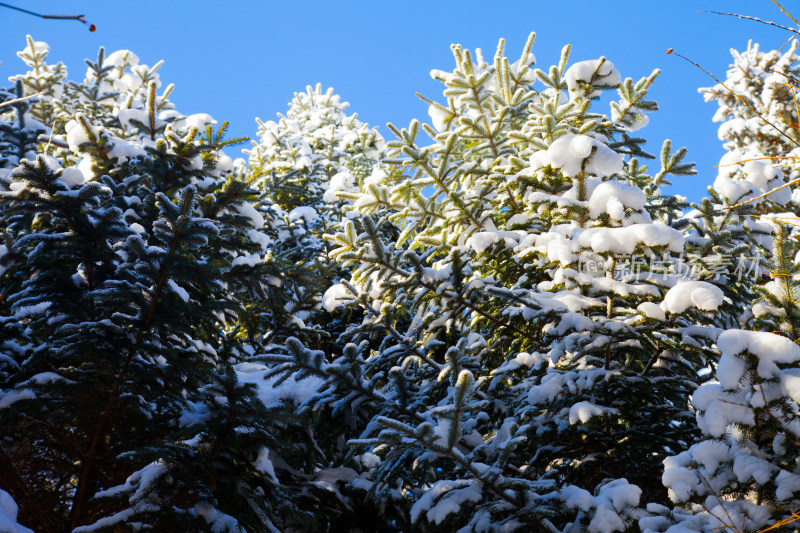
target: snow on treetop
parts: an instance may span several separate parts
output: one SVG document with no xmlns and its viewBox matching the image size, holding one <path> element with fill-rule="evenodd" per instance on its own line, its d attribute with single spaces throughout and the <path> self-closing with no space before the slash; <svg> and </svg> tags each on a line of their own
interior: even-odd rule
<svg viewBox="0 0 800 533">
<path fill-rule="evenodd" d="M 124 49 L 118 50 L 106 56 L 101 66 L 106 67 L 110 66 L 120 68 L 132 66 L 137 66 L 139 63 L 139 57 L 134 53 L 129 50 Z"/>
<path fill-rule="evenodd" d="M 600 59 L 594 60 L 588 60 L 576 63 L 570 66 L 564 75 L 570 94 L 576 94 L 581 91 L 585 91 L 584 97 L 593 98 L 600 95 L 601 91 L 593 88 L 615 86 L 619 84 L 621 80 L 621 76 L 618 70 L 614 67 L 613 63 L 601 57 Z"/>
<path fill-rule="evenodd" d="M 43 55 L 47 55 L 49 52 L 49 46 L 46 42 L 40 41 L 35 41 L 29 34 L 26 37 L 27 42 L 27 46 L 21 51 L 17 52 L 17 55 L 24 60 L 26 56 Z"/>
</svg>

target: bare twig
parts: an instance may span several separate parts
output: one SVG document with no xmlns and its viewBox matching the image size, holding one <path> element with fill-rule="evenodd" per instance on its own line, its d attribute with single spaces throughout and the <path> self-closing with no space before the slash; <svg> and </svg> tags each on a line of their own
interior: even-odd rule
<svg viewBox="0 0 800 533">
<path fill-rule="evenodd" d="M 799 22 L 788 12 L 775 0 L 772 0 L 775 5 L 786 15 L 796 24 L 798 24 L 798 26 L 800 26 L 800 22 Z"/>
<path fill-rule="evenodd" d="M 87 25 L 88 23 L 85 19 L 83 14 L 77 15 L 65 15 L 43 14 L 39 13 L 15 6 L 0 1 L 0 7 L 4 7 L 44 19 L 65 20 L 75 20 Z M 97 27 L 93 24 L 89 24 L 89 31 L 94 32 Z"/>
<path fill-rule="evenodd" d="M 755 109 L 738 94 L 731 89 L 715 76 L 697 63 L 670 48 L 667 52 L 669 54 L 673 54 L 696 67 L 710 77 L 735 97 L 765 123 L 773 128 L 782 136 L 789 140 L 791 144 L 800 147 L 800 142 L 799 142 L 791 137 L 776 126 Z"/>
<path fill-rule="evenodd" d="M 40 92 L 34 94 L 2 102 L 0 102 L 0 108 L 1 108 L 19 103 L 39 96 L 44 93 Z"/>
<path fill-rule="evenodd" d="M 708 13 L 720 15 L 731 16 L 736 17 L 742 19 L 750 20 L 773 26 L 796 34 L 800 36 L 800 32 L 796 29 L 788 27 L 769 21 L 764 20 L 756 17 L 738 14 L 734 13 L 722 12 L 710 10 L 698 11 L 701 13 Z"/>
</svg>

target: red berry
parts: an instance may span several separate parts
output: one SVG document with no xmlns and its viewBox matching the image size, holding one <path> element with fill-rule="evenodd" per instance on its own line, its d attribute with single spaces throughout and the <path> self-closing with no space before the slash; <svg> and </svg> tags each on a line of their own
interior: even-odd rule
<svg viewBox="0 0 800 533">
<path fill-rule="evenodd" d="M 94 24 L 90 24 L 89 29 L 90 32 L 92 32 L 96 31 L 96 26 Z"/>
</svg>

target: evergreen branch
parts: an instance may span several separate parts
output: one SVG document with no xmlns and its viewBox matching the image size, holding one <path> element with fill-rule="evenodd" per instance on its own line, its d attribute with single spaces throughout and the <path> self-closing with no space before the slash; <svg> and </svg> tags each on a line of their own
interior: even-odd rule
<svg viewBox="0 0 800 533">
<path fill-rule="evenodd" d="M 186 228 L 186 224 L 179 226 L 179 231 L 175 232 L 166 258 L 161 263 L 158 282 L 153 294 L 150 309 L 142 325 L 139 329 L 135 341 L 130 348 L 120 372 L 115 375 L 113 383 L 106 406 L 99 418 L 91 437 L 88 453 L 83 459 L 72 509 L 71 522 L 74 529 L 83 518 L 84 508 L 90 497 L 88 493 L 88 486 L 94 476 L 94 463 L 100 441 L 104 436 L 104 429 L 110 420 L 111 410 L 122 392 L 121 383 L 125 378 L 132 362 L 144 338 L 145 332 L 149 331 L 156 307 L 167 278 L 167 268 L 178 244 L 178 240 L 182 229 Z M 181 216 L 185 218 L 187 210 L 193 205 L 194 194 L 186 194 L 181 210 Z"/>
<path fill-rule="evenodd" d="M 437 447 L 426 441 L 415 431 L 410 427 L 404 424 L 392 423 L 393 421 L 384 417 L 378 417 L 376 421 L 406 435 L 418 443 L 423 448 L 445 456 L 454 461 L 476 479 L 484 483 L 491 492 L 504 501 L 518 509 L 522 509 L 524 504 L 508 495 L 505 491 L 495 485 L 492 481 L 481 475 L 480 471 L 467 461 L 465 456 L 453 448 L 445 450 Z M 533 519 L 541 529 L 539 530 L 545 530 L 542 522 L 537 518 Z"/>
<path fill-rule="evenodd" d="M 422 352 L 422 351 L 418 346 L 414 346 L 414 350 L 419 357 L 438 372 L 442 370 L 442 365 L 433 360 Z M 401 335 L 391 323 L 388 318 L 384 321 L 383 325 L 389 333 L 399 341 L 404 344 L 406 343 L 406 339 Z M 380 314 L 371 304 L 364 302 L 363 304 L 370 313 L 376 318 L 380 318 Z M 346 280 L 342 280 L 341 284 L 345 285 L 357 298 L 359 296 L 358 291 L 355 287 Z"/>
</svg>

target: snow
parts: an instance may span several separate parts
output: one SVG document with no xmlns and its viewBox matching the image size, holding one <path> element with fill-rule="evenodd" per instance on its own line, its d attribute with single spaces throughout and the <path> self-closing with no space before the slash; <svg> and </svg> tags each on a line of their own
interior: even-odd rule
<svg viewBox="0 0 800 533">
<path fill-rule="evenodd" d="M 664 224 L 656 222 L 656 223 L 635 224 L 618 228 L 599 227 L 576 231 L 577 242 L 583 247 L 592 249 L 594 252 L 601 253 L 609 252 L 620 255 L 628 255 L 633 253 L 640 244 L 649 247 L 664 247 L 670 251 L 678 253 L 683 251 L 684 238 L 681 232 Z"/>
<path fill-rule="evenodd" d="M 92 142 L 83 125 L 77 120 L 70 120 L 65 126 L 65 130 L 67 134 L 67 141 L 72 152 L 76 154 L 81 152 L 81 145 Z"/>
<path fill-rule="evenodd" d="M 707 440 L 699 443 L 691 447 L 691 453 L 694 460 L 705 468 L 706 472 L 712 474 L 716 472 L 722 462 L 730 461 L 731 453 L 730 446 L 724 442 L 715 440 Z"/>
<path fill-rule="evenodd" d="M 231 266 L 235 267 L 242 265 L 253 267 L 263 262 L 264 260 L 262 256 L 258 254 L 247 254 L 238 256 L 232 261 Z"/>
<path fill-rule="evenodd" d="M 625 184 L 615 180 L 611 180 L 602 183 L 595 187 L 589 199 L 589 216 L 594 219 L 599 218 L 601 214 L 608 214 L 613 220 L 622 221 L 627 220 L 637 223 L 651 223 L 651 218 L 644 209 L 647 200 L 645 194 L 640 188 Z M 632 210 L 634 214 L 626 215 L 626 209 Z"/>
<path fill-rule="evenodd" d="M 274 466 L 269 457 L 269 449 L 265 447 L 262 447 L 256 459 L 253 463 L 253 467 L 258 471 L 264 473 L 274 484 L 280 484 L 275 474 Z"/>
<path fill-rule="evenodd" d="M 782 370 L 782 383 L 787 395 L 796 403 L 800 404 L 800 369 L 792 368 Z"/>
<path fill-rule="evenodd" d="M 248 229 L 247 234 L 248 238 L 253 242 L 261 246 L 262 251 L 266 251 L 272 241 L 269 236 L 255 229 Z"/>
<path fill-rule="evenodd" d="M 365 452 L 365 453 L 357 457 L 358 461 L 367 469 L 371 469 L 380 464 L 381 460 L 379 456 L 369 452 Z"/>
<path fill-rule="evenodd" d="M 620 515 L 629 507 L 637 507 L 642 493 L 640 488 L 635 485 L 628 483 L 626 479 L 620 478 L 603 485 L 598 489 L 595 504 L 597 508 L 589 524 L 587 531 L 591 533 L 612 533 L 628 530 Z"/>
<path fill-rule="evenodd" d="M 28 399 L 34 399 L 37 397 L 31 389 L 12 390 L 4 393 L 5 392 L 0 391 L 0 409 L 6 408 L 18 401 Z"/>
<path fill-rule="evenodd" d="M 303 220 L 307 224 L 311 224 L 318 219 L 318 215 L 315 209 L 309 206 L 302 206 L 295 208 L 289 213 L 288 217 L 290 221 Z"/>
<path fill-rule="evenodd" d="M 734 355 L 723 353 L 717 366 L 716 377 L 724 389 L 729 390 L 738 389 L 740 381 L 743 377 L 746 370 L 746 364 L 745 360 Z"/>
<path fill-rule="evenodd" d="M 786 337 L 766 332 L 739 330 L 727 330 L 722 333 L 717 340 L 717 345 L 724 358 L 731 358 L 745 352 L 757 356 L 758 360 L 757 371 L 760 377 L 767 378 L 778 376 L 780 372 L 777 363 L 783 364 L 794 363 L 800 360 L 800 347 Z"/>
<path fill-rule="evenodd" d="M 769 482 L 777 471 L 777 468 L 764 459 L 759 457 L 740 453 L 735 456 L 733 466 L 733 471 L 739 481 L 743 483 L 749 482 L 752 479 L 757 483 L 762 485 Z"/>
<path fill-rule="evenodd" d="M 172 291 L 180 297 L 184 302 L 188 302 L 190 298 L 189 293 L 182 287 L 176 283 L 173 279 L 168 279 L 168 285 Z"/>
<path fill-rule="evenodd" d="M 240 527 L 237 520 L 233 517 L 222 512 L 215 508 L 211 503 L 205 502 L 198 502 L 195 506 L 195 511 L 197 515 L 203 518 L 210 527 L 209 529 L 211 533 L 245 533 L 245 530 Z"/>
<path fill-rule="evenodd" d="M 32 530 L 17 523 L 18 510 L 18 506 L 9 493 L 0 488 L 0 533 L 33 533 Z"/>
<path fill-rule="evenodd" d="M 68 168 L 63 169 L 59 179 L 69 187 L 72 188 L 82 185 L 86 180 L 84 174 L 76 167 L 68 167 Z"/>
<path fill-rule="evenodd" d="M 328 190 L 326 190 L 323 196 L 323 201 L 330 203 L 334 203 L 342 200 L 336 194 L 340 192 L 348 192 L 354 190 L 355 184 L 355 178 L 349 171 L 341 171 L 331 177 Z"/>
<path fill-rule="evenodd" d="M 412 523 L 416 523 L 421 513 L 425 512 L 427 520 L 436 525 L 441 523 L 451 514 L 459 512 L 462 504 L 466 502 L 478 502 L 483 498 L 481 482 L 469 480 L 442 480 L 437 482 L 420 497 L 411 508 L 410 515 Z"/>
<path fill-rule="evenodd" d="M 345 285 L 339 283 L 333 285 L 326 290 L 322 298 L 322 304 L 324 309 L 330 313 L 331 313 L 337 308 L 346 304 L 354 299 L 353 295 Z"/>
<path fill-rule="evenodd" d="M 72 529 L 72 533 L 88 533 L 102 529 L 108 528 L 114 525 L 129 521 L 138 512 L 136 511 L 143 512 L 148 510 L 155 511 L 159 509 L 155 506 L 146 504 L 139 507 L 139 509 L 129 508 L 118 512 L 110 516 L 102 518 L 90 525 L 75 527 L 77 528 Z"/>
<path fill-rule="evenodd" d="M 561 490 L 560 493 L 566 507 L 573 509 L 579 509 L 583 511 L 588 511 L 593 507 L 594 501 L 594 497 L 586 490 L 573 485 L 568 485 Z"/>
<path fill-rule="evenodd" d="M 14 309 L 14 316 L 18 319 L 34 316 L 40 315 L 49 308 L 52 304 L 52 302 L 43 302 L 27 306 L 18 307 Z"/>
<path fill-rule="evenodd" d="M 203 133 L 210 126 L 217 124 L 217 122 L 211 115 L 203 113 L 196 114 L 192 114 L 174 122 L 176 128 L 190 130 L 195 129 Z"/>
<path fill-rule="evenodd" d="M 149 116 L 148 112 L 142 109 L 121 109 L 118 113 L 118 118 L 122 126 L 126 129 L 138 128 L 131 122 L 135 120 L 145 125 L 149 123 Z"/>
<path fill-rule="evenodd" d="M 637 310 L 641 312 L 645 316 L 657 320 L 662 321 L 666 320 L 666 316 L 664 311 L 659 305 L 652 302 L 643 302 L 637 306 Z"/>
<path fill-rule="evenodd" d="M 27 55 L 32 55 L 40 56 L 47 55 L 50 49 L 49 45 L 45 42 L 41 41 L 35 41 L 32 39 L 28 39 L 28 43 L 24 49 L 16 54 L 20 56 Z"/>
<path fill-rule="evenodd" d="M 781 501 L 787 500 L 793 497 L 796 493 L 800 492 L 800 475 L 785 470 L 781 470 L 778 474 L 775 480 L 777 485 L 776 490 L 776 497 Z"/>
<path fill-rule="evenodd" d="M 299 380 L 289 377 L 278 384 L 278 378 L 265 379 L 264 376 L 268 369 L 264 365 L 248 363 L 236 364 L 237 379 L 241 383 L 251 383 L 256 385 L 259 399 L 268 407 L 283 405 L 288 401 L 299 405 L 312 396 L 318 393 L 324 384 L 323 380 L 314 376 Z"/>
<path fill-rule="evenodd" d="M 435 104 L 431 104 L 428 109 L 428 114 L 431 119 L 432 124 L 437 131 L 442 132 L 446 130 L 448 125 L 448 120 L 452 118 L 452 114 L 450 112 L 439 105 Z"/>
<path fill-rule="evenodd" d="M 64 377 L 56 373 L 52 372 L 43 372 L 35 375 L 30 378 L 25 382 L 30 383 L 34 383 L 38 385 L 44 385 L 58 381 L 62 381 L 70 384 L 74 384 L 75 382 Z"/>
<path fill-rule="evenodd" d="M 551 167 L 560 169 L 565 176 L 570 177 L 577 176 L 583 168 L 586 174 L 602 177 L 609 176 L 620 172 L 623 168 L 623 161 L 620 155 L 603 143 L 591 137 L 581 134 L 567 134 L 555 140 L 547 150 L 546 155 Z"/>
<path fill-rule="evenodd" d="M 664 311 L 674 314 L 678 314 L 682 313 L 691 307 L 695 307 L 704 311 L 716 311 L 723 302 L 725 296 L 718 287 L 707 282 L 695 280 L 680 280 L 675 286 L 669 289 L 665 296 L 661 306 Z"/>
<path fill-rule="evenodd" d="M 754 425 L 754 415 L 752 409 L 748 408 L 736 394 L 730 394 L 723 390 L 723 385 L 716 383 L 709 383 L 701 386 L 692 396 L 692 404 L 698 409 L 697 418 L 698 427 L 705 433 L 717 438 L 721 437 L 726 434 L 730 425 L 735 424 Z"/>
<path fill-rule="evenodd" d="M 485 252 L 490 247 L 500 242 L 504 242 L 507 247 L 513 247 L 517 245 L 521 236 L 519 234 L 512 232 L 488 231 L 481 231 L 472 234 L 467 240 L 465 244 L 473 249 L 476 253 L 481 254 Z"/>
<path fill-rule="evenodd" d="M 609 409 L 598 406 L 587 401 L 581 401 L 572 405 L 569 410 L 569 421 L 570 425 L 574 425 L 578 423 L 585 423 L 595 416 L 601 416 L 610 411 L 611 412 L 616 411 L 613 409 Z"/>
<path fill-rule="evenodd" d="M 235 208 L 239 214 L 250 218 L 250 222 L 254 229 L 259 229 L 263 227 L 265 222 L 264 218 L 256 209 L 253 205 L 248 202 L 243 202 L 235 206 Z"/>
<path fill-rule="evenodd" d="M 594 330 L 594 323 L 590 318 L 579 313 L 571 312 L 567 312 L 562 315 L 556 330 L 559 335 L 563 335 L 570 330 L 579 331 L 590 331 Z"/>
<path fill-rule="evenodd" d="M 585 98 L 593 98 L 600 95 L 601 91 L 594 88 L 615 86 L 619 84 L 621 80 L 621 76 L 618 70 L 614 67 L 613 63 L 603 58 L 595 60 L 589 60 L 575 63 L 568 68 L 564 75 L 570 94 L 574 94 L 585 90 Z M 593 88 L 591 89 L 586 91 L 586 86 Z"/>
<path fill-rule="evenodd" d="M 103 62 L 103 67 L 107 67 L 110 66 L 120 68 L 131 66 L 135 66 L 139 64 L 139 57 L 134 53 L 129 50 L 122 49 L 111 53 L 106 56 Z"/>
<path fill-rule="evenodd" d="M 422 279 L 427 283 L 441 282 L 449 279 L 452 275 L 452 264 L 444 265 L 436 264 L 431 267 L 425 267 L 422 271 Z"/>
</svg>

